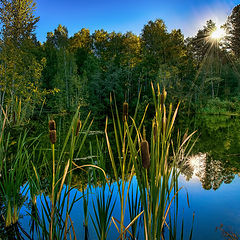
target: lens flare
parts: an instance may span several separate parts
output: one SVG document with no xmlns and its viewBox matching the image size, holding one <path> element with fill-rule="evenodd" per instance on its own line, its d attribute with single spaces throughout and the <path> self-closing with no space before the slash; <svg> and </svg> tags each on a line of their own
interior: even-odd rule
<svg viewBox="0 0 240 240">
<path fill-rule="evenodd" d="M 226 32 L 223 30 L 225 29 L 219 28 L 215 28 L 217 29 L 213 31 L 210 36 L 211 36 L 211 38 L 215 40 L 219 40 L 223 38 L 224 36 L 225 38 Z"/>
</svg>

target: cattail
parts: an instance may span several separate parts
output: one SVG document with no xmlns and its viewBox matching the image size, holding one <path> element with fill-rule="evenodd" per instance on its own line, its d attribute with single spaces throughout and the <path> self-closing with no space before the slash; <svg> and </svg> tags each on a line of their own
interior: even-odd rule
<svg viewBox="0 0 240 240">
<path fill-rule="evenodd" d="M 149 149 L 149 145 L 147 141 L 145 140 L 144 139 L 141 143 L 141 150 L 142 164 L 144 168 L 148 169 L 150 166 L 150 158 Z"/>
<path fill-rule="evenodd" d="M 154 141 L 156 141 L 157 137 L 157 124 L 155 120 L 154 119 L 153 126 L 153 133 Z"/>
<path fill-rule="evenodd" d="M 52 130 L 56 130 L 56 124 L 54 120 L 50 120 L 49 123 L 49 130 L 51 131 Z"/>
<path fill-rule="evenodd" d="M 56 143 L 56 130 L 50 130 L 49 133 L 51 143 L 54 144 Z"/>
<path fill-rule="evenodd" d="M 77 123 L 75 136 L 78 136 L 79 132 L 80 129 L 82 124 L 81 125 L 81 121 L 82 120 L 78 119 Z"/>
<path fill-rule="evenodd" d="M 127 121 L 128 117 L 128 103 L 125 101 L 123 104 L 123 121 Z"/>
<path fill-rule="evenodd" d="M 143 128 L 143 140 L 146 140 L 146 129 L 144 125 Z"/>
<path fill-rule="evenodd" d="M 161 103 L 161 108 L 163 112 L 163 106 L 165 102 L 167 95 L 167 93 L 164 87 L 162 94 L 161 95 L 161 101 L 160 99 Z"/>
</svg>

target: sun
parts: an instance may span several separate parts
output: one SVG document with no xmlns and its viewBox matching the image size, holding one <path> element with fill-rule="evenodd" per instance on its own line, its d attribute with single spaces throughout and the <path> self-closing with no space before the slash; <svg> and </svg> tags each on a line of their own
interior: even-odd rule
<svg viewBox="0 0 240 240">
<path fill-rule="evenodd" d="M 225 38 L 226 33 L 224 29 L 217 27 L 219 28 L 217 28 L 211 33 L 210 37 L 215 40 L 221 40 L 224 36 Z"/>
</svg>

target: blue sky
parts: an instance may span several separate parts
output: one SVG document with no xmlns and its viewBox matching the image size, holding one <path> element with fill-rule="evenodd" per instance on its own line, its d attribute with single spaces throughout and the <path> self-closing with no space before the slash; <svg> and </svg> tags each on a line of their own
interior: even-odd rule
<svg viewBox="0 0 240 240">
<path fill-rule="evenodd" d="M 136 34 L 140 34 L 143 27 L 149 20 L 154 20 L 158 18 L 163 19 L 169 31 L 175 28 L 180 28 L 185 36 L 194 36 L 199 28 L 203 26 L 207 20 L 212 19 L 219 24 L 225 23 L 224 22 L 234 6 L 240 3 L 240 0 L 154 0 L 36 0 L 37 6 L 36 15 L 41 17 L 36 31 L 38 40 L 45 41 L 47 32 L 53 31 L 60 24 L 66 26 L 70 36 L 77 32 L 82 28 L 88 28 L 92 33 L 97 29 L 103 29 L 109 31 L 124 32 L 131 31 Z"/>
</svg>

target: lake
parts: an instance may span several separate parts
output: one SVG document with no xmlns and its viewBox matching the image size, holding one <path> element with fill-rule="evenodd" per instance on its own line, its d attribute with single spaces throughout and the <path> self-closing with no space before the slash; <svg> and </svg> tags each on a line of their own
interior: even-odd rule
<svg viewBox="0 0 240 240">
<path fill-rule="evenodd" d="M 240 209 L 239 205 L 240 195 L 240 121 L 239 117 L 223 116 L 198 115 L 196 116 L 178 120 L 177 127 L 181 129 L 189 128 L 189 132 L 198 129 L 194 139 L 198 138 L 192 152 L 184 165 L 181 169 L 181 173 L 179 179 L 179 185 L 184 187 L 179 193 L 178 199 L 179 205 L 179 227 L 181 227 L 182 219 L 184 219 L 184 224 L 186 236 L 188 236 L 191 229 L 193 215 L 194 213 L 193 234 L 193 239 L 217 239 L 224 239 L 222 232 L 219 228 L 221 227 L 227 232 L 240 233 Z M 72 213 L 72 221 L 74 222 L 76 234 L 78 239 L 84 239 L 84 223 L 83 200 L 81 199 L 74 207 Z M 28 209 L 25 205 L 21 210 L 22 218 L 19 220 L 22 226 L 28 233 L 30 229 L 29 224 L 30 218 L 26 213 Z M 98 191 L 100 191 L 100 187 L 89 191 L 88 204 L 89 213 L 93 212 L 92 202 Z M 96 239 L 96 237 L 90 216 L 89 218 L 88 239 Z M 118 235 L 114 224 L 112 224 L 109 232 L 108 239 L 117 239 Z M 143 225 L 140 218 L 138 239 L 143 239 Z M 119 215 L 119 202 L 117 202 L 112 215 L 118 217 Z M 133 178 L 132 187 L 135 195 L 137 185 L 136 178 Z M 130 222 L 128 210 L 125 217 L 126 224 Z M 82 192 L 78 190 L 74 190 L 79 197 L 82 197 Z M 190 206 L 187 205 L 187 192 L 188 194 Z M 117 192 L 112 195 L 117 198 Z M 114 183 L 115 189 L 116 191 L 116 183 Z"/>
</svg>

